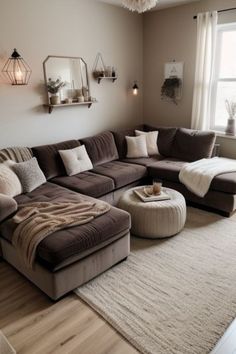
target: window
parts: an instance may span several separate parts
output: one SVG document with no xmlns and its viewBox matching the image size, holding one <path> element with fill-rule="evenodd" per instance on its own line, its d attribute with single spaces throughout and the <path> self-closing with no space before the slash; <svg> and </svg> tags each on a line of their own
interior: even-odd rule
<svg viewBox="0 0 236 354">
<path fill-rule="evenodd" d="M 215 63 L 213 85 L 212 99 L 211 116 L 211 128 L 218 131 L 224 131 L 227 123 L 228 115 L 225 106 L 225 99 L 236 101 L 236 23 L 233 24 L 218 25 L 217 34 L 216 59 Z"/>
</svg>

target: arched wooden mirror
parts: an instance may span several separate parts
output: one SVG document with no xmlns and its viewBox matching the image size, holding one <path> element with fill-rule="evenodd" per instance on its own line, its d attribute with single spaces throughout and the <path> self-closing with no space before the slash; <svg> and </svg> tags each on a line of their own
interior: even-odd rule
<svg viewBox="0 0 236 354">
<path fill-rule="evenodd" d="M 90 91 L 89 81 L 88 76 L 87 65 L 84 60 L 80 57 L 49 56 L 48 56 L 43 63 L 45 83 L 47 89 L 48 97 L 48 104 L 45 106 L 49 107 L 49 113 L 51 113 L 52 109 L 60 106 L 81 104 L 90 106 L 92 102 Z"/>
</svg>

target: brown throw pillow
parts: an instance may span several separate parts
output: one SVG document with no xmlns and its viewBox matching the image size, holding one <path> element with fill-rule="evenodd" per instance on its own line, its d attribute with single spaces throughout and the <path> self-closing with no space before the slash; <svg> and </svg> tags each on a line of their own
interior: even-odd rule
<svg viewBox="0 0 236 354">
<path fill-rule="evenodd" d="M 190 162 L 202 159 L 203 158 L 210 158 L 212 155 L 216 137 L 215 133 L 210 131 L 204 131 L 194 130 L 183 128 L 179 128 L 176 134 L 172 149 L 172 157 L 184 161 L 188 161 Z"/>
</svg>

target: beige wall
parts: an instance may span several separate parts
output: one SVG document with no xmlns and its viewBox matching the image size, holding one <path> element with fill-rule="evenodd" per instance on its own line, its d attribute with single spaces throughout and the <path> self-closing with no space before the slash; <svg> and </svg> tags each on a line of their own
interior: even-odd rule
<svg viewBox="0 0 236 354">
<path fill-rule="evenodd" d="M 191 121 L 191 116 L 194 78 L 196 45 L 196 20 L 193 20 L 193 16 L 200 12 L 211 10 L 219 10 L 236 6 L 236 0 L 202 0 L 185 5 L 160 11 L 150 12 L 144 15 L 144 69 L 143 73 L 144 77 L 144 121 L 150 123 L 158 125 L 162 125 L 190 127 Z M 163 78 L 164 62 L 175 60 L 184 62 L 184 83 L 182 99 L 177 106 L 173 104 L 161 100 L 160 94 Z M 236 158 L 236 140 L 231 140 L 224 138 L 219 138 L 222 155 Z M 236 21 L 236 11 L 218 15 L 221 22 Z"/>
<path fill-rule="evenodd" d="M 132 80 L 137 79 L 142 87 L 142 42 L 142 17 L 117 7 L 90 0 L 1 0 L 0 23 L 0 69 L 11 53 L 15 46 L 32 68 L 32 77 L 29 85 L 24 87 L 16 87 L 5 83 L 1 75 L 0 80 L 0 148 L 15 145 L 35 145 L 88 136 L 106 129 L 130 126 L 142 122 L 142 96 L 133 97 L 129 89 L 132 85 Z M 87 62 L 91 81 L 91 94 L 98 99 L 99 103 L 95 104 L 89 109 L 82 107 L 61 108 L 56 110 L 50 115 L 46 113 L 42 105 L 45 101 L 45 91 L 43 85 L 43 60 L 49 55 L 80 56 Z M 114 64 L 117 68 L 119 77 L 116 83 L 103 82 L 99 85 L 91 78 L 91 71 L 98 51 L 103 54 L 107 64 Z"/>
</svg>

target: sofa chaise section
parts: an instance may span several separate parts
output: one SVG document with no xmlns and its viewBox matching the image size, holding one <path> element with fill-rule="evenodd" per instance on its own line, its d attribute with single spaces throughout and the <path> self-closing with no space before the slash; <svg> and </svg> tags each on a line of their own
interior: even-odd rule
<svg viewBox="0 0 236 354">
<path fill-rule="evenodd" d="M 191 202 L 200 206 L 208 207 L 218 211 L 221 211 L 223 215 L 228 216 L 235 210 L 236 206 L 236 172 L 222 174 L 215 177 L 211 182 L 210 189 L 204 198 L 199 197 L 189 191 L 183 184 L 179 182 L 179 173 L 183 165 L 186 164 L 186 161 L 182 161 L 172 158 L 168 158 L 170 159 L 165 159 L 148 167 L 148 172 L 150 177 L 160 179 L 163 183 L 164 186 L 178 190 L 179 192 L 183 194 L 188 202 Z"/>
<path fill-rule="evenodd" d="M 46 238 L 39 244 L 34 268 L 30 269 L 25 265 L 15 249 L 11 244 L 12 235 L 14 231 L 15 226 L 11 218 L 0 225 L 2 251 L 4 259 L 21 272 L 53 299 L 58 299 L 66 293 L 72 290 L 96 276 L 127 257 L 129 253 L 129 240 L 130 218 L 129 214 L 112 206 L 109 212 L 98 217 L 89 223 L 82 225 L 72 227 L 55 232 Z M 79 194 L 52 183 L 48 182 L 30 193 L 19 195 L 16 199 L 19 206 L 25 203 L 46 201 L 55 202 L 78 201 Z M 83 196 L 84 200 L 95 201 L 92 197 Z"/>
</svg>

